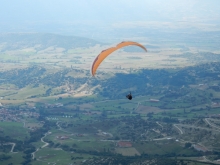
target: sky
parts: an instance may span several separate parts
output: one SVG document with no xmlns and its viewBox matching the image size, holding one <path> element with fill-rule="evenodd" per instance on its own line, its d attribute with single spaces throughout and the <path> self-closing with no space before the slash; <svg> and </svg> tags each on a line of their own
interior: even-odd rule
<svg viewBox="0 0 220 165">
<path fill-rule="evenodd" d="M 70 34 L 77 35 L 77 34 L 81 35 L 90 33 L 92 37 L 99 30 L 103 32 L 110 33 L 114 30 L 121 29 L 144 28 L 150 29 L 171 28 L 177 29 L 190 28 L 201 30 L 219 30 L 220 20 L 220 0 L 139 0 L 8 0 L 0 3 L 0 32 L 42 32 Z"/>
</svg>

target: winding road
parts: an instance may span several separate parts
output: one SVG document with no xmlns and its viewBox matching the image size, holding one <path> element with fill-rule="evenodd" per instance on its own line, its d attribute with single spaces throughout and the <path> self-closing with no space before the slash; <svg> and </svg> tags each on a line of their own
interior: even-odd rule
<svg viewBox="0 0 220 165">
<path fill-rule="evenodd" d="M 177 124 L 174 124 L 174 128 L 175 126 L 180 132 L 180 134 L 183 134 L 183 130 L 182 132 L 181 128 L 178 127 Z"/>
<path fill-rule="evenodd" d="M 18 152 L 13 152 L 14 148 L 16 145 L 16 143 L 8 143 L 12 145 L 11 151 L 9 152 L 16 153 Z"/>
<path fill-rule="evenodd" d="M 209 118 L 204 118 L 206 119 L 203 119 L 205 123 L 206 123 L 213 128 L 209 128 L 197 126 L 182 124 L 174 124 L 175 127 L 179 130 L 182 135 L 183 133 L 183 131 L 177 126 L 192 128 L 194 128 L 208 130 L 219 132 L 220 132 L 220 127 L 218 126 L 217 126 L 209 121 Z M 209 162 L 215 164 L 220 164 L 220 163 L 213 161 L 212 161 L 206 158 L 208 157 L 204 156 L 203 155 L 203 160 L 200 160 L 204 162 Z M 198 143 L 199 145 L 205 147 L 205 146 L 200 143 Z M 186 142 L 185 140 L 184 143 Z M 189 142 L 192 143 L 194 142 Z"/>
<path fill-rule="evenodd" d="M 158 122 L 156 122 L 157 124 L 163 128 L 163 126 Z"/>
<path fill-rule="evenodd" d="M 138 108 L 141 103 L 142 102 L 138 102 L 136 107 L 132 112 L 131 110 L 131 114 L 138 109 Z"/>
<path fill-rule="evenodd" d="M 49 132 L 45 133 L 45 135 L 41 138 L 41 142 L 42 142 L 45 144 L 39 148 L 37 148 L 35 152 L 31 153 L 32 157 L 32 159 L 35 159 L 35 153 L 41 149 L 49 145 L 49 143 L 48 143 L 43 140 L 47 135 L 51 134 L 51 132 Z"/>
<path fill-rule="evenodd" d="M 211 121 L 208 121 L 208 118 L 206 118 L 204 119 L 206 123 L 210 125 L 210 126 L 215 128 L 220 129 L 220 127 L 217 126 L 209 122 Z"/>
<path fill-rule="evenodd" d="M 12 153 L 16 153 L 18 152 L 13 152 L 14 148 L 16 145 L 16 143 L 10 142 L 2 144 L 5 145 L 12 145 L 12 147 L 10 151 Z"/>
<path fill-rule="evenodd" d="M 61 126 L 59 125 L 59 121 L 56 122 L 57 127 L 59 127 L 59 130 L 66 133 L 73 133 L 68 131 L 63 130 Z"/>
<path fill-rule="evenodd" d="M 200 126 L 186 125 L 186 124 L 175 124 L 176 126 L 186 127 L 186 128 L 197 128 L 198 129 L 208 130 L 208 131 L 216 131 L 216 132 L 220 132 L 220 128 L 218 127 L 218 129 L 213 129 L 213 128 L 205 128 L 205 127 L 200 127 Z M 211 123 L 210 123 L 211 124 Z M 212 126 L 212 125 L 211 125 Z M 215 127 L 216 127 L 216 126 Z"/>
</svg>

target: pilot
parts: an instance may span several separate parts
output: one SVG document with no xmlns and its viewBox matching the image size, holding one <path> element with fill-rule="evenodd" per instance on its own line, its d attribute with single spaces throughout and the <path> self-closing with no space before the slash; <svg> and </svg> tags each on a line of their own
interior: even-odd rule
<svg viewBox="0 0 220 165">
<path fill-rule="evenodd" d="M 132 96 L 130 91 L 130 95 L 129 93 L 126 97 L 130 100 L 132 100 Z"/>
</svg>

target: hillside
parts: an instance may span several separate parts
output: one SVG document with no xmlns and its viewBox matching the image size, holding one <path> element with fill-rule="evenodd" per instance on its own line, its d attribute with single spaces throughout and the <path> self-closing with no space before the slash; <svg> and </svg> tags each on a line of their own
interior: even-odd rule
<svg viewBox="0 0 220 165">
<path fill-rule="evenodd" d="M 22 49 L 32 47 L 36 47 L 38 51 L 52 46 L 63 48 L 67 50 L 69 49 L 78 48 L 84 48 L 92 46 L 94 46 L 97 44 L 104 44 L 102 43 L 88 38 L 73 36 L 65 36 L 56 34 L 44 33 L 3 33 L 1 34 L 0 35 L 0 49 L 2 52 L 10 50 Z"/>
<path fill-rule="evenodd" d="M 217 63 L 203 64 L 196 66 L 173 70 L 161 69 L 143 69 L 136 73 L 125 74 L 123 73 L 118 73 L 113 76 L 104 78 L 105 72 L 101 73 L 95 78 L 90 77 L 89 71 L 84 70 L 70 69 L 51 70 L 38 66 L 34 66 L 23 69 L 5 71 L 1 71 L 0 84 L 2 88 L 1 94 L 6 100 L 11 99 L 21 99 L 47 97 L 74 97 L 77 95 L 83 96 L 96 94 L 102 97 L 110 99 L 123 99 L 126 94 L 130 91 L 134 94 L 134 97 L 149 95 L 157 98 L 161 100 L 160 104 L 156 105 L 159 107 L 165 109 L 175 108 L 177 104 L 181 107 L 185 108 L 197 105 L 205 104 L 209 104 L 218 100 L 219 90 L 218 83 L 219 85 L 219 72 L 220 62 L 215 62 Z M 167 99 L 171 101 L 176 104 L 167 104 Z M 26 91 L 25 93 L 21 91 Z"/>
</svg>

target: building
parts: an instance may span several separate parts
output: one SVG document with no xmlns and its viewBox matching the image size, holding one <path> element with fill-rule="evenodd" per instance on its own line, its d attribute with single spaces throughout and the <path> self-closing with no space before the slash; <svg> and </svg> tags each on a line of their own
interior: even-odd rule
<svg viewBox="0 0 220 165">
<path fill-rule="evenodd" d="M 150 102 L 159 102 L 159 100 L 155 99 L 150 99 Z"/>
<path fill-rule="evenodd" d="M 57 136 L 56 138 L 60 140 L 64 140 L 69 139 L 69 137 L 64 135 L 62 136 Z"/>
</svg>

